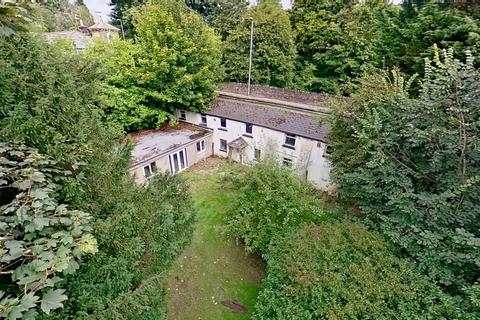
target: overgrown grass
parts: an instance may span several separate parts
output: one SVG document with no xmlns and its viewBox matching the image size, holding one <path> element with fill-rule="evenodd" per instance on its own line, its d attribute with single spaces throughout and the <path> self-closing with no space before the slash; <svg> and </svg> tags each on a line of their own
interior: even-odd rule
<svg viewBox="0 0 480 320">
<path fill-rule="evenodd" d="M 250 318 L 249 314 L 242 314 L 221 304 L 226 301 L 239 303 L 252 312 L 259 290 L 260 282 L 263 277 L 263 265 L 259 257 L 247 256 L 243 247 L 228 239 L 223 234 L 225 222 L 225 213 L 231 204 L 235 194 L 222 188 L 221 180 L 221 167 L 216 160 L 209 160 L 206 165 L 186 174 L 192 185 L 192 191 L 195 205 L 198 212 L 198 221 L 192 244 L 181 256 L 173 266 L 167 285 L 169 309 L 168 319 L 186 320 L 197 319 L 241 320 Z"/>
</svg>

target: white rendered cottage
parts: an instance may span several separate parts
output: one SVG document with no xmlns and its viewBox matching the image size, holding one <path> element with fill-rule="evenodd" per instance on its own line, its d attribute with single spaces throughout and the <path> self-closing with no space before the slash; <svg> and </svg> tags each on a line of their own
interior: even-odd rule
<svg viewBox="0 0 480 320">
<path fill-rule="evenodd" d="M 293 168 L 296 172 L 321 189 L 328 189 L 330 182 L 329 178 L 331 167 L 328 157 L 330 150 L 326 142 L 328 128 L 326 124 L 322 123 L 320 117 L 310 114 L 278 107 L 278 101 L 274 101 L 275 106 L 264 104 L 273 101 L 268 99 L 253 99 L 240 95 L 231 95 L 218 98 L 212 103 L 209 110 L 202 113 L 190 112 L 183 110 L 176 110 L 176 116 L 180 121 L 204 127 L 213 131 L 212 153 L 217 156 L 226 157 L 241 163 L 251 163 L 268 156 L 276 158 L 280 163 Z"/>
</svg>

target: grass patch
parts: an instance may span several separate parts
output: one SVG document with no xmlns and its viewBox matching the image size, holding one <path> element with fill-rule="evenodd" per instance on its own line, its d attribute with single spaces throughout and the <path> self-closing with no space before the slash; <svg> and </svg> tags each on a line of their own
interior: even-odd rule
<svg viewBox="0 0 480 320">
<path fill-rule="evenodd" d="M 264 266 L 260 259 L 246 254 L 243 246 L 237 244 L 223 235 L 223 231 L 225 223 L 225 213 L 236 194 L 224 189 L 219 181 L 219 176 L 222 171 L 222 166 L 217 159 L 209 159 L 206 164 L 186 174 L 192 185 L 192 192 L 199 219 L 197 223 L 192 243 L 175 263 L 168 279 L 167 287 L 169 308 L 168 319 L 175 320 L 206 319 L 233 320 L 242 320 L 250 318 L 249 314 L 243 314 L 224 306 L 222 302 L 229 301 L 239 303 L 252 312 L 264 273 Z"/>
</svg>

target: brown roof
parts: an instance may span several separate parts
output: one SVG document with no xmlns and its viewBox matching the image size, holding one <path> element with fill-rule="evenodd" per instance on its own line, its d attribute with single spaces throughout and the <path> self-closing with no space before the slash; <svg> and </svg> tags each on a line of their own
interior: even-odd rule
<svg viewBox="0 0 480 320">
<path fill-rule="evenodd" d="M 320 121 L 320 119 L 316 117 L 300 113 L 283 110 L 278 108 L 270 107 L 249 103 L 224 99 L 219 98 L 212 102 L 211 109 L 205 112 L 206 114 L 238 121 L 255 125 L 312 139 L 316 140 L 325 141 L 328 130 L 328 126 Z"/>
<path fill-rule="evenodd" d="M 120 29 L 109 24 L 104 22 L 105 21 L 100 21 L 89 27 L 87 28 L 90 30 L 105 30 L 120 31 Z"/>
<path fill-rule="evenodd" d="M 262 85 L 252 85 L 251 90 L 251 96 L 255 97 L 275 99 L 315 106 L 323 106 L 327 104 L 329 100 L 333 98 L 333 96 L 325 94 L 313 93 L 274 87 Z M 248 88 L 247 84 L 241 83 L 224 83 L 221 88 L 220 91 L 246 95 Z"/>
</svg>

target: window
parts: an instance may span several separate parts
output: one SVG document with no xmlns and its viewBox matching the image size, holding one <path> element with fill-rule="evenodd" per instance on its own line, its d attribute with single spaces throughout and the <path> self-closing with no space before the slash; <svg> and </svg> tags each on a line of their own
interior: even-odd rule
<svg viewBox="0 0 480 320">
<path fill-rule="evenodd" d="M 284 146 L 293 147 L 295 146 L 296 138 L 296 136 L 295 135 L 287 134 L 286 133 L 286 137 Z"/>
<path fill-rule="evenodd" d="M 206 149 L 206 145 L 205 140 L 200 140 L 202 141 L 198 141 L 196 144 L 197 153 L 200 153 L 205 151 Z"/>
<path fill-rule="evenodd" d="M 288 158 L 283 158 L 283 160 L 282 164 L 286 167 L 292 167 L 292 159 Z"/>
<path fill-rule="evenodd" d="M 169 156 L 170 166 L 172 174 L 175 174 L 184 170 L 188 167 L 187 155 L 185 149 L 184 149 L 170 155 Z"/>
<path fill-rule="evenodd" d="M 256 161 L 260 161 L 261 155 L 261 150 L 256 148 L 255 149 L 254 157 Z"/>
<path fill-rule="evenodd" d="M 252 134 L 253 130 L 253 126 L 252 124 L 248 124 L 247 122 L 246 127 L 246 133 L 248 134 Z"/>
<path fill-rule="evenodd" d="M 227 141 L 223 139 L 220 139 L 220 151 L 225 152 L 227 152 Z"/>
<path fill-rule="evenodd" d="M 206 126 L 207 124 L 207 118 L 206 114 L 201 114 L 201 121 L 200 125 L 202 125 Z"/>
<path fill-rule="evenodd" d="M 157 171 L 156 167 L 156 163 L 154 162 L 151 163 L 143 168 L 144 170 L 144 175 L 147 179 L 148 178 L 154 175 Z"/>
<path fill-rule="evenodd" d="M 184 120 L 185 122 L 186 118 L 186 111 L 182 110 L 180 110 L 179 120 L 180 118 L 180 120 Z"/>
<path fill-rule="evenodd" d="M 333 150 L 331 146 L 330 145 L 326 145 L 325 152 L 324 151 L 324 156 L 327 157 L 332 154 Z"/>
<path fill-rule="evenodd" d="M 226 128 L 226 119 L 224 118 L 220 118 L 220 127 L 225 128 Z"/>
</svg>

